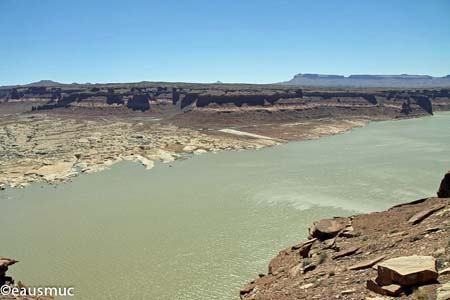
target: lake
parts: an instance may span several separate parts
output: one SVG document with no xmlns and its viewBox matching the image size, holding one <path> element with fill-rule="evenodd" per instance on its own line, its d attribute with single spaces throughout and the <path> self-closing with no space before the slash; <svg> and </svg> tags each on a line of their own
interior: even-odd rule
<svg viewBox="0 0 450 300">
<path fill-rule="evenodd" d="M 372 123 L 347 133 L 310 141 L 295 142 L 275 147 L 251 151 L 210 153 L 167 164 L 158 163 L 153 170 L 146 170 L 139 164 L 122 162 L 107 171 L 76 177 L 72 182 L 57 186 L 35 184 L 24 189 L 10 189 L 0 192 L 0 201 L 3 214 L 0 220 L 1 256 L 17 258 L 21 262 L 10 269 L 9 274 L 31 286 L 75 286 L 75 299 L 113 299 L 212 300 L 238 299 L 239 288 L 261 273 L 265 273 L 269 262 L 279 250 L 299 242 L 306 237 L 308 228 L 313 221 L 321 218 L 383 210 L 395 204 L 434 195 L 445 172 L 450 169 L 450 113 L 439 113 L 433 116 L 416 119 Z"/>
</svg>

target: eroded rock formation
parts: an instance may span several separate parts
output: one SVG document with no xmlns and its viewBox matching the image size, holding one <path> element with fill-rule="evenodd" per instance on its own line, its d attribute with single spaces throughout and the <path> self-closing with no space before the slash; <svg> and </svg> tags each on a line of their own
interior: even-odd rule
<svg viewBox="0 0 450 300">
<path fill-rule="evenodd" d="M 133 95 L 133 97 L 127 101 L 127 107 L 133 110 L 136 110 L 145 111 L 150 109 L 149 96 L 150 95 L 145 94 L 141 94 L 137 95 Z"/>
<path fill-rule="evenodd" d="M 13 265 L 18 262 L 17 261 L 13 259 L 2 257 L 0 257 L 0 286 L 5 285 L 3 284 L 13 283 L 13 279 L 10 277 L 5 275 L 11 265 Z"/>
<path fill-rule="evenodd" d="M 358 114 L 366 116 L 384 115 L 390 118 L 399 117 L 410 115 L 432 114 L 434 110 L 450 110 L 450 89 L 394 89 L 390 90 L 380 89 L 338 89 L 328 88 L 324 89 L 296 88 L 277 85 L 244 85 L 222 84 L 184 84 L 154 83 L 87 85 L 65 85 L 54 83 L 42 86 L 37 85 L 0 88 L 0 102 L 6 102 L 10 100 L 33 101 L 35 110 L 46 110 L 56 108 L 81 107 L 85 108 L 103 108 L 123 106 L 133 110 L 146 111 L 153 105 L 163 107 L 175 105 L 183 111 L 188 107 L 200 111 L 212 110 L 218 113 L 227 113 L 235 109 L 241 111 L 256 111 L 260 113 L 284 112 L 288 111 L 297 112 L 301 111 L 305 118 L 332 117 Z"/>
<path fill-rule="evenodd" d="M 106 103 L 110 105 L 115 104 L 120 104 L 118 105 L 124 104 L 123 97 L 123 96 L 114 92 L 114 89 L 109 89 L 108 91 Z"/>
</svg>

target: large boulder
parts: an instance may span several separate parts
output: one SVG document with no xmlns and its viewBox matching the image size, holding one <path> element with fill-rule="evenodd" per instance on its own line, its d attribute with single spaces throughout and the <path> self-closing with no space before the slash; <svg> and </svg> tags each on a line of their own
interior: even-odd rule
<svg viewBox="0 0 450 300">
<path fill-rule="evenodd" d="M 437 194 L 439 198 L 450 198 L 450 171 L 448 172 L 447 172 L 442 180 L 438 191 Z"/>
<path fill-rule="evenodd" d="M 380 286 L 384 286 L 392 284 L 398 284 L 404 286 L 418 285 L 436 281 L 438 274 L 436 267 L 436 260 L 431 256 L 413 256 L 399 257 L 387 260 L 378 264 L 378 276 L 376 280 Z"/>
<path fill-rule="evenodd" d="M 341 231 L 345 229 L 349 222 L 348 218 L 335 218 L 333 219 L 325 219 L 315 222 L 310 229 L 310 236 L 313 238 L 317 238 L 321 240 L 325 240 L 331 238 L 335 236 Z"/>
</svg>

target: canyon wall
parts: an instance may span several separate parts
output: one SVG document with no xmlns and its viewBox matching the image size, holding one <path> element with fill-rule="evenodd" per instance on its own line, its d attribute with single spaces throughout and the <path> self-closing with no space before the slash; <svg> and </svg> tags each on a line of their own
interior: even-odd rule
<svg viewBox="0 0 450 300">
<path fill-rule="evenodd" d="M 338 89 L 334 88 L 318 89 L 303 89 L 269 85 L 231 85 L 225 84 L 217 85 L 163 84 L 159 85 L 151 84 L 138 86 L 130 84 L 107 84 L 96 86 L 70 85 L 54 86 L 10 87 L 0 88 L 0 103 L 33 103 L 32 110 L 49 110 L 59 108 L 127 108 L 134 111 L 150 111 L 154 108 L 165 108 L 173 106 L 173 110 L 181 112 L 190 111 L 229 111 L 234 108 L 242 110 L 260 108 L 264 110 L 305 110 L 317 109 L 331 111 L 349 111 L 354 110 L 363 111 L 368 109 L 377 110 L 377 115 L 387 111 L 391 116 L 395 111 L 399 116 L 413 114 L 433 114 L 434 110 L 450 110 L 450 89 Z"/>
</svg>

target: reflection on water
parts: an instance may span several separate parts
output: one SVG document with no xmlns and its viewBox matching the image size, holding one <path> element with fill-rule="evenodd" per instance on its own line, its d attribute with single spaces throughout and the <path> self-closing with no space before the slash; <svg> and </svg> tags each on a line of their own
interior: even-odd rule
<svg viewBox="0 0 450 300">
<path fill-rule="evenodd" d="M 122 163 L 105 172 L 80 176 L 71 183 L 55 187 L 37 185 L 21 190 L 8 190 L 0 193 L 0 201 L 3 213 L 0 222 L 1 255 L 20 259 L 20 263 L 11 268 L 11 274 L 30 285 L 48 285 L 75 286 L 76 299 L 171 299 L 237 299 L 239 287 L 266 269 L 268 262 L 278 251 L 303 239 L 310 224 L 318 218 L 384 209 L 396 203 L 433 195 L 444 172 L 450 169 L 450 114 L 444 113 L 435 116 L 412 120 L 374 123 L 346 134 L 255 151 L 208 154 L 170 164 L 160 164 L 149 172 L 138 164 Z"/>
</svg>

